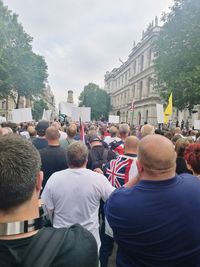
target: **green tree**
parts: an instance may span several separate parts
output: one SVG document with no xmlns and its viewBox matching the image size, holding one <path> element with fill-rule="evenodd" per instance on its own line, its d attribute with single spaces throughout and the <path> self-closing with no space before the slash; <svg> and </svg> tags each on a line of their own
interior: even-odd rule
<svg viewBox="0 0 200 267">
<path fill-rule="evenodd" d="M 156 81 L 156 87 L 161 90 L 161 94 L 166 100 L 172 90 L 173 94 L 173 103 L 177 108 L 181 110 L 185 108 L 192 109 L 194 105 L 200 103 L 200 23 L 200 5 L 199 0 L 174 0 L 174 5 L 171 9 L 170 13 L 163 16 L 164 25 L 160 33 L 156 42 L 155 47 L 157 58 L 155 59 Z"/>
<path fill-rule="evenodd" d="M 13 96 L 13 99 L 16 100 L 16 107 L 18 107 L 20 96 L 25 96 L 31 98 L 31 96 L 35 96 L 41 93 L 45 85 L 47 77 L 47 66 L 44 59 L 40 56 L 34 53 L 31 46 L 32 38 L 24 30 L 22 25 L 18 21 L 18 16 L 10 11 L 4 6 L 2 1 L 0 0 L 0 96 L 3 97 L 9 95 Z"/>
<path fill-rule="evenodd" d="M 106 91 L 100 88 L 97 84 L 91 83 L 87 84 L 89 85 L 84 86 L 84 90 L 81 93 L 79 98 L 80 102 L 79 106 L 82 106 L 91 107 L 91 119 L 99 120 L 102 116 L 103 117 L 107 120 L 110 109 L 110 98 Z"/>
<path fill-rule="evenodd" d="M 41 119 L 42 119 L 43 112 L 44 108 L 46 110 L 48 110 L 48 107 L 46 102 L 42 99 L 38 100 L 35 100 L 33 104 L 32 112 L 33 118 L 34 119 L 37 121 Z"/>
</svg>

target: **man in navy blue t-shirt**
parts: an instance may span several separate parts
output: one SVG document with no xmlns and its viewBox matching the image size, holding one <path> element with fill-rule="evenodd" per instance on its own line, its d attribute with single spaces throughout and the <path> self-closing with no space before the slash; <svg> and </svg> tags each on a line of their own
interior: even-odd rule
<svg viewBox="0 0 200 267">
<path fill-rule="evenodd" d="M 138 154 L 139 183 L 132 187 L 130 183 L 128 188 L 123 187 L 113 192 L 106 204 L 105 211 L 108 222 L 113 230 L 115 240 L 118 244 L 117 267 L 144 267 L 148 266 L 155 267 L 195 267 L 200 266 L 200 179 L 189 174 L 175 175 L 176 163 L 176 155 L 171 141 L 162 136 L 156 135 L 150 135 L 143 138 L 140 142 Z"/>
</svg>

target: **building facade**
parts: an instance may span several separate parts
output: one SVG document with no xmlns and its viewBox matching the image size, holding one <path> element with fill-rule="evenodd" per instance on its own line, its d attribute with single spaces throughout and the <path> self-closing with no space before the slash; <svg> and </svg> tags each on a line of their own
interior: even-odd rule
<svg viewBox="0 0 200 267">
<path fill-rule="evenodd" d="M 134 46 L 126 62 L 123 63 L 119 68 L 115 68 L 110 72 L 106 72 L 105 77 L 105 89 L 109 94 L 111 98 L 111 110 L 110 114 L 120 116 L 120 122 L 125 122 L 136 125 L 141 125 L 147 122 L 157 126 L 157 117 L 156 104 L 163 104 L 158 92 L 153 87 L 153 80 L 155 76 L 154 66 L 155 52 L 154 54 L 153 44 L 161 29 L 161 28 L 158 24 L 157 16 L 154 21 L 150 23 L 146 31 L 142 33 L 142 38 L 140 42 Z M 193 120 L 198 118 L 200 115 L 199 110 L 197 114 L 189 114 L 188 110 L 184 110 L 183 112 L 174 109 L 171 119 L 175 125 L 177 119 L 180 123 L 182 119 L 189 120 L 191 125 Z M 133 105 L 134 112 L 130 111 Z"/>
<path fill-rule="evenodd" d="M 52 112 L 52 116 L 51 114 L 52 119 L 56 118 L 55 102 L 55 98 L 51 89 L 49 85 L 47 85 L 43 90 L 42 94 L 38 97 L 35 98 L 31 100 L 25 97 L 24 96 L 20 97 L 19 104 L 19 108 L 32 108 L 34 100 L 39 99 L 43 99 L 46 103 L 48 107 Z M 12 121 L 12 110 L 16 108 L 16 103 L 12 97 L 8 96 L 6 98 L 2 99 L 0 99 L 0 116 L 5 118 L 8 121 Z M 16 100 L 17 98 L 17 93 L 16 95 Z"/>
</svg>

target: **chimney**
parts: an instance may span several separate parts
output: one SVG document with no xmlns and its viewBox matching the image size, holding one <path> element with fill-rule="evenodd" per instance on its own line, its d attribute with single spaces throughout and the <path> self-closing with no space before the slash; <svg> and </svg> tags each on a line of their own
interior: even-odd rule
<svg viewBox="0 0 200 267">
<path fill-rule="evenodd" d="M 73 96 L 73 91 L 72 90 L 68 90 L 67 104 L 68 103 L 72 103 L 73 104 L 74 103 Z"/>
</svg>

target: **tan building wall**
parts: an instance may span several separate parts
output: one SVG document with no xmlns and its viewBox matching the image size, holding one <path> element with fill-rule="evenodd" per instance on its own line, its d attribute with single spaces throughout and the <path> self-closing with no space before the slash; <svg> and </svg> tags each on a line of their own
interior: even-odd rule
<svg viewBox="0 0 200 267">
<path fill-rule="evenodd" d="M 120 122 L 128 122 L 135 125 L 143 124 L 145 122 L 151 123 L 157 126 L 157 119 L 156 104 L 162 104 L 162 101 L 159 95 L 153 87 L 153 79 L 155 76 L 154 66 L 153 61 L 155 57 L 153 47 L 153 43 L 162 28 L 158 25 L 157 18 L 150 24 L 145 32 L 143 32 L 141 41 L 135 46 L 133 48 L 126 62 L 123 63 L 119 68 L 115 68 L 110 72 L 106 72 L 105 77 L 105 90 L 110 94 L 112 110 L 109 114 L 120 115 Z M 182 112 L 175 110 L 171 119 L 175 123 L 178 119 L 180 123 L 182 119 L 186 120 L 189 119 L 192 126 L 194 119 L 198 119 L 200 114 L 198 106 L 198 112 L 194 114 L 189 114 L 188 110 Z M 132 100 L 134 103 L 134 114 L 130 111 Z"/>
</svg>

